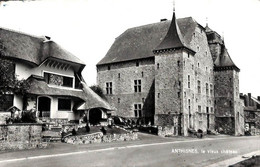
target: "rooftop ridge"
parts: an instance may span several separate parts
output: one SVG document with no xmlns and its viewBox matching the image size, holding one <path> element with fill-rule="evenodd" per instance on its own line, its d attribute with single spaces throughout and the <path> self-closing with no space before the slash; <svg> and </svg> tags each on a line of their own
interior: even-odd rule
<svg viewBox="0 0 260 167">
<path fill-rule="evenodd" d="M 28 36 L 35 38 L 40 39 L 46 40 L 46 38 L 43 34 L 43 36 L 39 36 L 32 34 L 22 31 L 10 28 L 8 28 L 0 26 L 0 30 L 1 29 L 12 32 L 17 33 Z"/>
</svg>

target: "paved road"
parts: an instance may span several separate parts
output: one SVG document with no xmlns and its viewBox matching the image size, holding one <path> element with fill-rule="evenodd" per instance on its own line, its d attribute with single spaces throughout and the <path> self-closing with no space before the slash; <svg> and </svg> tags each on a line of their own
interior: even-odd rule
<svg viewBox="0 0 260 167">
<path fill-rule="evenodd" d="M 44 167 L 72 167 L 101 166 L 112 166 L 118 167 L 127 166 L 131 167 L 135 166 L 160 167 L 167 166 L 171 167 L 190 166 L 205 166 L 255 151 L 260 150 L 260 137 L 222 137 L 216 138 L 194 139 L 191 140 L 183 138 L 167 138 L 167 139 L 156 137 L 149 140 L 148 138 L 142 141 L 110 144 L 96 145 L 90 147 L 86 146 L 64 146 L 40 151 L 35 150 L 35 152 L 29 151 L 26 156 L 26 151 L 20 152 L 23 154 L 15 154 L 18 159 L 9 161 L 0 154 L 0 166 L 17 167 L 27 167 L 31 166 Z M 9 152 L 9 156 L 13 154 Z"/>
</svg>

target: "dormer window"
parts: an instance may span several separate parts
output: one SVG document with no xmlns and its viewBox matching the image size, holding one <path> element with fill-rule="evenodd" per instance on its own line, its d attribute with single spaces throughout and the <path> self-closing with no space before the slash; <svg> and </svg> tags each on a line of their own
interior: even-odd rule
<svg viewBox="0 0 260 167">
<path fill-rule="evenodd" d="M 61 86 L 68 87 L 72 88 L 73 86 L 73 77 L 59 75 L 50 73 L 44 72 L 44 78 L 46 83 L 50 85 Z"/>
</svg>

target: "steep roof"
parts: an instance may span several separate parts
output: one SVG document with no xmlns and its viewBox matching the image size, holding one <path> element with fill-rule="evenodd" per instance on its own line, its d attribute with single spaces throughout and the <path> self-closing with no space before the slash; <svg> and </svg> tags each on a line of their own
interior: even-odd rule
<svg viewBox="0 0 260 167">
<path fill-rule="evenodd" d="M 127 30 L 117 38 L 115 40 L 111 47 L 108 51 L 106 55 L 97 65 L 107 64 L 112 63 L 133 60 L 147 58 L 155 56 L 153 50 L 159 45 L 166 35 L 171 24 L 171 21 L 162 21 L 160 22 L 146 25 L 137 27 L 131 28 Z M 185 44 L 188 48 L 192 39 L 192 35 L 197 25 L 196 21 L 189 17 L 185 18 L 177 19 L 177 23 L 179 27 L 178 33 L 182 35 L 182 40 Z"/>
<path fill-rule="evenodd" d="M 44 60 L 49 58 L 51 57 L 75 63 L 80 65 L 84 65 L 84 62 L 82 61 L 72 54 L 64 49 L 56 43 L 52 41 L 48 40 L 50 39 L 46 37 L 39 37 L 7 29 L 1 28 L 0 29 L 0 43 L 3 45 L 4 49 L 2 49 L 5 56 L 9 58 L 21 60 L 26 61 L 32 64 L 36 65 L 40 65 Z"/>
<path fill-rule="evenodd" d="M 214 63 L 215 67 L 213 67 L 217 70 L 228 69 L 235 69 L 236 71 L 240 71 L 240 69 L 235 65 L 230 56 L 224 44 L 221 47 L 221 52 L 220 54 L 216 59 Z"/>
<path fill-rule="evenodd" d="M 84 109 L 99 108 L 103 108 L 107 110 L 112 110 L 109 104 L 106 102 L 95 93 L 89 88 L 85 85 L 85 87 L 83 83 L 84 88 L 83 91 L 78 90 L 74 90 L 62 89 L 53 87 L 49 87 L 47 83 L 45 82 L 43 77 L 37 76 L 30 76 L 28 80 L 30 84 L 30 87 L 28 91 L 29 94 L 40 95 L 59 96 L 65 96 L 79 98 L 85 102 L 84 104 L 85 104 Z"/>
<path fill-rule="evenodd" d="M 169 49 L 187 48 L 187 49 L 191 50 L 188 45 L 184 39 L 182 34 L 179 29 L 179 27 L 176 20 L 175 13 L 174 11 L 173 13 L 173 17 L 170 26 L 166 35 L 162 41 L 160 43 L 154 50 L 154 53 L 168 50 Z"/>
<path fill-rule="evenodd" d="M 77 108 L 80 110 L 82 110 L 94 108 L 103 108 L 107 110 L 115 110 L 113 109 L 112 109 L 110 105 L 98 95 L 83 82 L 81 83 L 83 86 L 83 91 L 85 92 L 86 96 L 91 97 L 93 98 L 89 98 L 85 99 L 85 103 L 84 103 L 80 106 Z"/>
</svg>

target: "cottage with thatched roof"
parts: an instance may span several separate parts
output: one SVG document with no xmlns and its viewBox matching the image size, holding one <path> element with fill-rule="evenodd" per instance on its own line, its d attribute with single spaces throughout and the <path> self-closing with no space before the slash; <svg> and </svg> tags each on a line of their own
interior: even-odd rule
<svg viewBox="0 0 260 167">
<path fill-rule="evenodd" d="M 9 100 L 6 104 L 11 106 L 5 106 L 5 109 L 15 105 L 19 110 L 25 110 L 36 109 L 38 114 L 37 114 L 39 118 L 48 119 L 59 119 L 77 122 L 86 110 L 99 109 L 103 114 L 107 111 L 111 109 L 110 105 L 102 99 L 86 86 L 81 73 L 85 66 L 84 62 L 79 59 L 69 52 L 64 49 L 48 37 L 38 37 L 7 29 L 0 28 L 1 58 L 8 59 L 14 63 L 13 70 L 18 79 L 25 79 L 31 84 L 26 96 L 22 97 L 11 93 L 7 96 L 10 96 Z"/>
</svg>

